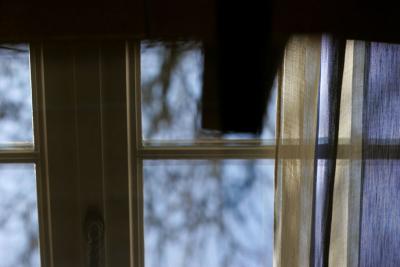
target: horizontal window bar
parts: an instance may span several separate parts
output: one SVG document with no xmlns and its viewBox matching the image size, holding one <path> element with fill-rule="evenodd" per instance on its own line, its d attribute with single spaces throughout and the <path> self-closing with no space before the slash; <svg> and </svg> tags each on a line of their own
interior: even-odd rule
<svg viewBox="0 0 400 267">
<path fill-rule="evenodd" d="M 144 159 L 185 159 L 189 158 L 198 159 L 213 159 L 226 158 L 249 159 L 274 159 L 276 152 L 276 145 L 264 146 L 209 146 L 190 146 L 192 147 L 170 146 L 144 147 L 139 149 L 137 156 Z M 279 157 L 282 159 L 306 159 L 307 157 L 314 158 L 315 145 L 279 145 Z M 338 146 L 336 158 L 341 159 L 355 159 L 361 157 L 361 147 L 342 144 Z M 319 145 L 318 154 L 315 156 L 319 159 L 329 159 L 331 156 L 328 145 L 323 144 Z M 376 158 L 379 158 L 380 154 L 387 155 L 384 153 L 378 153 Z M 398 153 L 398 158 L 400 158 L 400 153 Z"/>
<path fill-rule="evenodd" d="M 34 146 L 33 143 L 29 142 L 8 142 L 4 143 L 0 142 L 0 151 L 32 151 L 34 150 Z"/>
<path fill-rule="evenodd" d="M 23 163 L 36 162 L 39 158 L 39 153 L 34 151 L 24 151 L 20 150 L 22 151 L 0 151 L 0 163 Z"/>
<path fill-rule="evenodd" d="M 239 159 L 251 159 L 258 158 L 271 159 L 275 158 L 275 146 L 250 147 L 248 146 L 223 147 L 219 146 L 200 146 L 186 147 L 166 146 L 161 147 L 146 147 L 139 150 L 138 156 L 144 159 L 189 159 L 187 158 L 206 159 L 232 158 Z"/>
<path fill-rule="evenodd" d="M 227 147 L 232 146 L 275 146 L 275 140 L 270 140 L 256 139 L 252 140 L 234 139 L 220 139 L 216 140 L 208 139 L 202 139 L 198 140 L 172 140 L 174 141 L 168 140 L 143 140 L 143 147 L 170 147 L 174 146 L 178 147 L 197 146 L 217 146 L 215 145 Z"/>
</svg>

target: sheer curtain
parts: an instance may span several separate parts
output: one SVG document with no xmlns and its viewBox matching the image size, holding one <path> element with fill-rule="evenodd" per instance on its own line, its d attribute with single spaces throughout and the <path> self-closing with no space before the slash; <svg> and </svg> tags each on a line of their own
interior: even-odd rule
<svg viewBox="0 0 400 267">
<path fill-rule="evenodd" d="M 301 36 L 292 38 L 285 51 L 284 62 L 279 75 L 276 169 L 275 232 L 274 266 L 400 266 L 400 185 L 399 141 L 400 135 L 400 45 L 341 40 L 330 36 Z"/>
</svg>

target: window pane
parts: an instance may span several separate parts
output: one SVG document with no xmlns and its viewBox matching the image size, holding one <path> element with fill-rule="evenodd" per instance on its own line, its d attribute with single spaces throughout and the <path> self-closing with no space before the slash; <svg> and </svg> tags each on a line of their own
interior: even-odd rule
<svg viewBox="0 0 400 267">
<path fill-rule="evenodd" d="M 201 46 L 197 43 L 191 42 L 178 44 L 168 45 L 160 43 L 153 43 L 143 42 L 141 48 L 142 125 L 142 132 L 144 140 L 163 141 L 197 141 L 200 139 L 248 139 L 260 138 L 255 136 L 247 134 L 230 134 L 222 135 L 214 131 L 205 131 L 201 129 L 201 96 L 202 90 L 203 56 Z M 261 139 L 273 139 L 275 136 L 275 119 L 276 85 L 267 110 L 268 117 L 265 118 L 264 128 Z"/>
<path fill-rule="evenodd" d="M 145 160 L 143 169 L 144 181 L 144 220 L 145 242 L 145 267 L 205 267 L 267 267 L 272 266 L 273 240 L 273 211 L 274 199 L 273 160 Z"/>
<path fill-rule="evenodd" d="M 32 98 L 30 72 L 29 51 L 28 45 L 24 44 L 16 45 L 12 45 L 0 44 L 0 148 L 8 147 L 20 143 L 33 143 L 32 108 Z"/>
<path fill-rule="evenodd" d="M 38 216 L 35 172 L 35 168 L 33 164 L 0 164 L 0 266 L 4 267 L 21 266 L 33 267 L 40 266 L 39 246 L 38 235 Z"/>
</svg>

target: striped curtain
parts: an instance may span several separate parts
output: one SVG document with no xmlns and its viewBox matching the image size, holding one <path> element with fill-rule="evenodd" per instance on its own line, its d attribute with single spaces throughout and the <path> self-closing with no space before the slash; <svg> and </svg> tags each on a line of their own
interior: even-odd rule
<svg viewBox="0 0 400 267">
<path fill-rule="evenodd" d="M 278 96 L 275 208 L 275 237 L 274 266 L 372 266 L 400 266 L 400 174 L 400 49 L 400 45 L 345 40 L 328 36 L 298 36 L 292 38 L 286 48 L 283 65 L 279 73 Z"/>
</svg>

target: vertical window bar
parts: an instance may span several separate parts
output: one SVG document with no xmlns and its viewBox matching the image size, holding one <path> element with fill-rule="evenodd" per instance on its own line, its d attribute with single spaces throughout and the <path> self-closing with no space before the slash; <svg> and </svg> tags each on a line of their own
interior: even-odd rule
<svg viewBox="0 0 400 267">
<path fill-rule="evenodd" d="M 46 135 L 45 136 L 46 129 L 45 106 L 44 89 L 43 56 L 42 44 L 33 43 L 29 45 L 30 54 L 31 76 L 33 108 L 33 125 L 35 149 L 39 156 L 36 166 L 37 184 L 37 193 L 38 207 L 40 254 L 42 267 L 54 267 L 52 238 L 51 237 L 52 227 L 50 211 L 50 203 L 47 150 Z"/>
<path fill-rule="evenodd" d="M 130 164 L 129 165 L 130 203 L 130 221 L 131 257 L 131 266 L 140 267 L 144 267 L 144 249 L 143 226 L 143 192 L 142 169 L 142 159 L 138 157 L 138 152 L 142 145 L 141 117 L 140 100 L 141 102 L 140 89 L 140 41 L 135 41 L 133 42 L 127 42 L 126 47 L 127 67 L 126 71 L 127 81 L 127 110 L 128 114 L 127 119 L 128 128 L 129 160 Z"/>
</svg>

